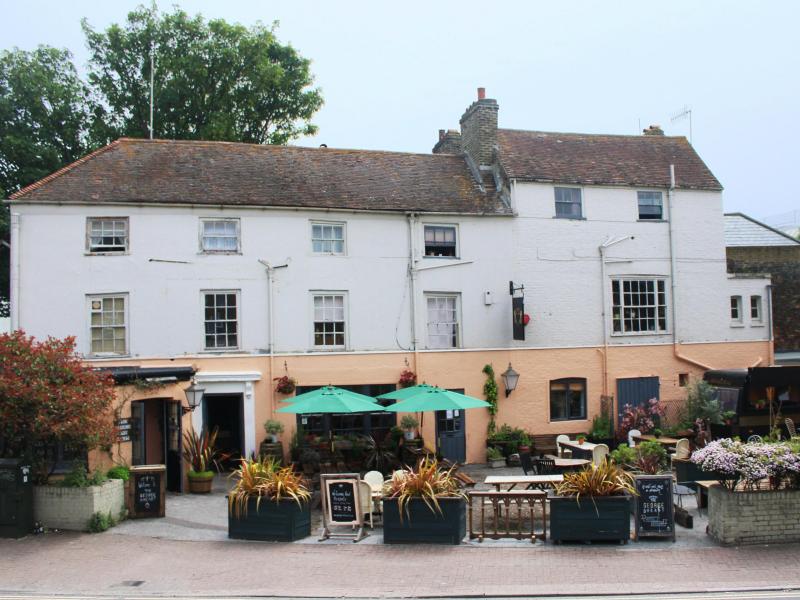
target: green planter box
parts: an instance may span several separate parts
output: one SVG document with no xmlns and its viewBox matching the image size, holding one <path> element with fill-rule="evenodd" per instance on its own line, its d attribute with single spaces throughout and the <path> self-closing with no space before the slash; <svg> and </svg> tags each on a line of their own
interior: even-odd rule
<svg viewBox="0 0 800 600">
<path fill-rule="evenodd" d="M 310 506 L 308 502 L 299 504 L 292 500 L 283 500 L 277 503 L 264 498 L 256 509 L 256 498 L 251 498 L 248 502 L 247 513 L 235 517 L 229 509 L 228 520 L 229 538 L 266 541 L 294 541 L 309 536 L 311 532 Z"/>
<path fill-rule="evenodd" d="M 438 500 L 443 513 L 434 512 L 420 499 L 413 499 L 409 502 L 407 514 L 404 506 L 403 519 L 401 523 L 398 501 L 394 499 L 385 499 L 383 503 L 384 543 L 391 544 L 414 543 L 449 544 L 459 545 L 466 535 L 466 501 L 462 498 L 443 498 Z"/>
<path fill-rule="evenodd" d="M 705 471 L 689 459 L 677 459 L 673 458 L 672 463 L 675 473 L 677 482 L 696 490 L 695 481 L 716 481 L 733 479 L 733 476 L 728 475 L 712 471 Z"/>
<path fill-rule="evenodd" d="M 574 497 L 559 496 L 551 494 L 549 498 L 550 510 L 550 538 L 557 543 L 564 541 L 618 541 L 626 544 L 630 538 L 630 496 L 589 497 L 581 498 L 579 503 Z"/>
</svg>

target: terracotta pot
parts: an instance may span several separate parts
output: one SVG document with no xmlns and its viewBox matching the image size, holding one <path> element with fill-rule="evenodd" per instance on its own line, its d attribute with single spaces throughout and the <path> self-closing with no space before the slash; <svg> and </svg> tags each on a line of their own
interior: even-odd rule
<svg viewBox="0 0 800 600">
<path fill-rule="evenodd" d="M 188 477 L 189 488 L 189 492 L 197 494 L 206 493 L 210 493 L 212 488 L 214 476 L 214 472 L 197 473 L 191 471 Z"/>
</svg>

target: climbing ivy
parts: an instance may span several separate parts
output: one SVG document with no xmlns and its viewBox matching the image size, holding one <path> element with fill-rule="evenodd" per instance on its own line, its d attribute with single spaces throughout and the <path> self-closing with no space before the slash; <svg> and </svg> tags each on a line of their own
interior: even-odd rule
<svg viewBox="0 0 800 600">
<path fill-rule="evenodd" d="M 491 434 L 496 430 L 495 419 L 498 408 L 498 390 L 495 378 L 495 373 L 491 364 L 486 364 L 482 370 L 482 371 L 486 376 L 486 381 L 483 388 L 483 392 L 490 405 L 488 409 L 490 416 L 490 421 L 488 427 L 488 433 Z"/>
</svg>

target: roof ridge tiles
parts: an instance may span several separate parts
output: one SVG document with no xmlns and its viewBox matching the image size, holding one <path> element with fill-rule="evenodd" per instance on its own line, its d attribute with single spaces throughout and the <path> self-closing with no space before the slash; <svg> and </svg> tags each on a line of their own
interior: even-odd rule
<svg viewBox="0 0 800 600">
<path fill-rule="evenodd" d="M 510 128 L 498 128 L 499 132 L 507 131 L 507 132 L 536 134 L 574 136 L 587 137 L 599 137 L 622 138 L 627 139 L 662 140 L 684 141 L 688 144 L 688 139 L 684 136 L 630 134 L 596 133 L 569 132 L 561 131 L 528 130 L 524 129 Z"/>
</svg>

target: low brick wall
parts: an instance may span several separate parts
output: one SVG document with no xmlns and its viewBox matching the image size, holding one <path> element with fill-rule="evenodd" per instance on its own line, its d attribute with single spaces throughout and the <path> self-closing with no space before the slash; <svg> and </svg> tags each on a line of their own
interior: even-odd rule
<svg viewBox="0 0 800 600">
<path fill-rule="evenodd" d="M 87 531 L 89 521 L 94 513 L 111 514 L 114 519 L 118 519 L 125 505 L 124 492 L 124 482 L 120 480 L 109 480 L 101 485 L 82 488 L 74 488 L 54 486 L 34 486 L 34 519 L 46 527 L 69 530 Z"/>
<path fill-rule="evenodd" d="M 800 490 L 737 492 L 732 493 L 720 486 L 712 486 L 709 491 L 709 502 L 708 509 L 709 521 L 708 532 L 715 540 L 725 545 L 733 545 L 800 542 Z"/>
</svg>

